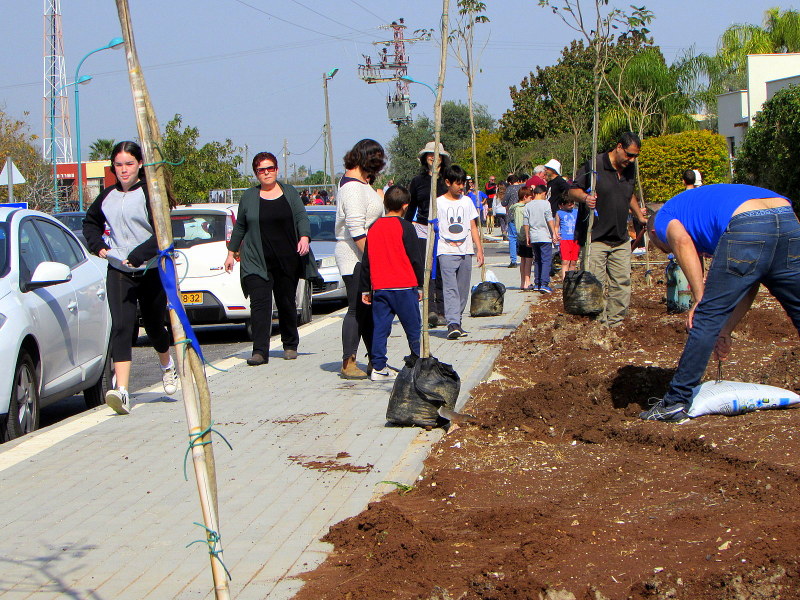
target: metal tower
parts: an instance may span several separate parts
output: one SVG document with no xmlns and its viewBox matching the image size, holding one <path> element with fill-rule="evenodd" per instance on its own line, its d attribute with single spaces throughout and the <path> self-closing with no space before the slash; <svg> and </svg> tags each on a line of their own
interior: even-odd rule
<svg viewBox="0 0 800 600">
<path fill-rule="evenodd" d="M 411 111 L 417 104 L 411 102 L 408 82 L 402 79 L 408 72 L 409 57 L 406 52 L 405 43 L 411 43 L 421 41 L 428 41 L 431 37 L 431 30 L 418 30 L 414 32 L 417 37 L 411 38 L 404 38 L 404 19 L 400 17 L 399 22 L 395 21 L 388 25 L 381 26 L 381 28 L 393 30 L 393 40 L 373 42 L 373 44 L 383 46 L 375 63 L 370 56 L 364 55 L 365 62 L 358 66 L 359 77 L 369 84 L 395 81 L 395 91 L 387 99 L 387 109 L 390 122 L 398 126 L 412 121 Z M 389 46 L 393 47 L 394 52 L 389 54 Z"/>
<path fill-rule="evenodd" d="M 44 0 L 43 71 L 44 90 L 43 97 L 43 134 L 42 155 L 45 161 L 63 163 L 73 162 L 73 157 L 67 94 L 60 4 L 62 0 Z"/>
</svg>

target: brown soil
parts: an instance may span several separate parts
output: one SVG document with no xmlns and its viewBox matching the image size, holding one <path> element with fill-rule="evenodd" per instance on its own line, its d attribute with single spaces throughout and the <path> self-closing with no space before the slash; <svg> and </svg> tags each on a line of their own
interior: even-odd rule
<svg viewBox="0 0 800 600">
<path fill-rule="evenodd" d="M 767 411 L 734 417 L 708 416 L 680 425 L 640 421 L 637 416 L 649 397 L 663 395 L 686 338 L 682 315 L 666 315 L 663 281 L 647 287 L 637 269 L 631 311 L 623 326 L 610 331 L 586 319 L 563 314 L 560 294 L 544 298 L 506 342 L 495 369 L 506 378 L 476 387 L 466 410 L 478 416 L 479 426 L 455 428 L 435 446 L 416 487 L 390 494 L 361 513 L 332 527 L 325 538 L 336 550 L 320 568 L 308 574 L 298 599 L 554 600 L 647 599 L 723 600 L 800 599 L 800 410 Z M 762 290 L 755 307 L 740 326 L 732 358 L 725 367 L 724 378 L 795 388 L 799 350 L 794 328 L 776 302 Z"/>
</svg>

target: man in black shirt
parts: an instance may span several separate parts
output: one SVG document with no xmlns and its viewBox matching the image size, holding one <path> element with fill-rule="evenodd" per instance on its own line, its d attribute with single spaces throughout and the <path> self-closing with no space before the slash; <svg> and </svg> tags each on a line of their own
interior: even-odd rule
<svg viewBox="0 0 800 600">
<path fill-rule="evenodd" d="M 629 212 L 642 224 L 646 224 L 646 219 L 641 210 L 634 192 L 635 176 L 635 161 L 639 154 L 641 142 L 636 134 L 629 132 L 622 135 L 615 148 L 597 156 L 597 181 L 595 190 L 589 190 L 591 183 L 591 163 L 587 162 L 579 171 L 568 196 L 580 204 L 576 229 L 576 237 L 584 252 L 589 252 L 585 268 L 596 276 L 608 289 L 607 302 L 599 318 L 602 323 L 610 327 L 619 326 L 627 312 L 630 301 L 631 252 L 627 224 Z M 590 209 L 595 213 L 590 243 L 586 241 Z"/>
</svg>

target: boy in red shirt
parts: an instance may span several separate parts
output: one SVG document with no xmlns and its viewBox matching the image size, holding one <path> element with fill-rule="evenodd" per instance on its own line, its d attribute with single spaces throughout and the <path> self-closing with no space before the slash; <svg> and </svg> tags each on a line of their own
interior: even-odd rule
<svg viewBox="0 0 800 600">
<path fill-rule="evenodd" d="M 418 304 L 422 297 L 423 273 L 423 263 L 416 231 L 412 223 L 403 218 L 410 200 L 410 194 L 404 187 L 395 185 L 386 190 L 384 197 L 385 216 L 377 220 L 368 230 L 361 268 L 361 288 L 373 291 L 362 293 L 362 301 L 366 304 L 372 304 L 374 326 L 372 348 L 372 381 L 393 380 L 398 372 L 387 367 L 387 342 L 391 329 L 393 319 L 396 314 L 405 332 L 411 353 L 420 356 L 421 317 Z"/>
</svg>

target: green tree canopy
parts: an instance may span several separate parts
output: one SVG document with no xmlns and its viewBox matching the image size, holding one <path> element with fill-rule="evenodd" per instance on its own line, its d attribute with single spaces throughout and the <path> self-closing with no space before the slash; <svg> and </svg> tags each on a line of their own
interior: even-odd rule
<svg viewBox="0 0 800 600">
<path fill-rule="evenodd" d="M 93 161 L 104 160 L 109 160 L 113 149 L 116 144 L 115 139 L 107 139 L 99 138 L 89 146 L 90 153 L 89 154 L 89 160 Z"/>
<path fill-rule="evenodd" d="M 183 126 L 181 115 L 177 114 L 167 123 L 163 136 L 162 151 L 167 160 L 177 163 L 183 160 L 180 165 L 167 165 L 171 178 L 174 195 L 179 203 L 190 203 L 206 201 L 210 190 L 232 187 L 247 187 L 252 185 L 252 180 L 241 175 L 238 168 L 242 163 L 241 149 L 233 145 L 229 138 L 222 142 L 214 141 L 198 146 L 199 132 L 197 127 Z"/>
<path fill-rule="evenodd" d="M 429 142 L 433 140 L 433 120 L 423 115 L 418 117 L 410 125 L 401 125 L 396 136 L 390 140 L 387 150 L 391 163 L 389 170 L 398 184 L 407 184 L 420 170 L 418 152 Z M 445 150 L 454 157 L 461 156 L 464 149 L 469 151 L 462 156 L 469 156 L 471 141 L 469 109 L 463 102 L 445 101 L 442 105 L 442 123 L 441 140 Z M 476 131 L 494 131 L 495 122 L 485 105 L 476 104 L 474 110 Z M 469 171 L 471 159 L 462 165 Z"/>
<path fill-rule="evenodd" d="M 800 172 L 797 167 L 800 157 L 800 87 L 794 86 L 778 92 L 764 104 L 753 125 L 747 132 L 734 164 L 736 182 L 768 188 L 791 199 L 796 212 L 800 210 Z"/>
</svg>

